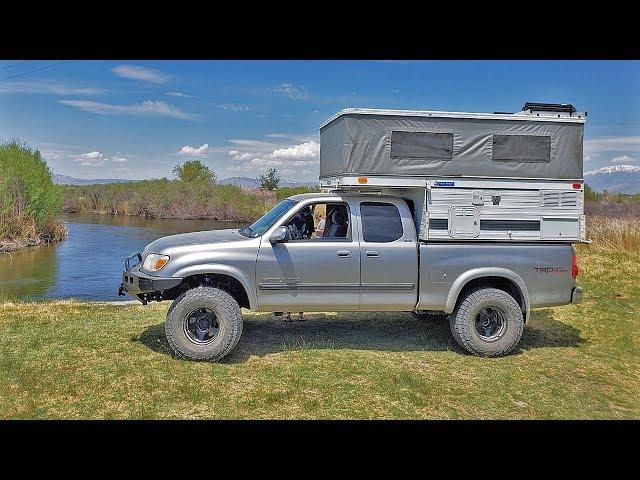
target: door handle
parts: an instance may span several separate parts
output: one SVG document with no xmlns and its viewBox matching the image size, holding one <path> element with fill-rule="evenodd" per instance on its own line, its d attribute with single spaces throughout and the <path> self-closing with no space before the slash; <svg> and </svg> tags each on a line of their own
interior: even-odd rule
<svg viewBox="0 0 640 480">
<path fill-rule="evenodd" d="M 379 257 L 379 251 L 376 251 L 370 250 L 365 252 L 367 257 Z"/>
<path fill-rule="evenodd" d="M 343 258 L 347 258 L 351 256 L 351 251 L 346 251 L 342 250 L 337 252 L 337 256 Z"/>
</svg>

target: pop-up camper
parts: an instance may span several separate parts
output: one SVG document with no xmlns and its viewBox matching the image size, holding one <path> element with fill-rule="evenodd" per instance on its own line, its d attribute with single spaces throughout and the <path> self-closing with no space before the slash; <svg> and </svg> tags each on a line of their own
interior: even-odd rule
<svg viewBox="0 0 640 480">
<path fill-rule="evenodd" d="M 327 190 L 358 190 L 362 192 L 378 192 L 399 196 L 411 201 L 421 240 L 585 241 L 585 221 L 583 213 L 583 135 L 586 113 L 580 113 L 571 105 L 527 103 L 519 113 L 479 113 L 360 109 L 348 109 L 340 111 L 320 126 L 320 186 Z"/>
</svg>

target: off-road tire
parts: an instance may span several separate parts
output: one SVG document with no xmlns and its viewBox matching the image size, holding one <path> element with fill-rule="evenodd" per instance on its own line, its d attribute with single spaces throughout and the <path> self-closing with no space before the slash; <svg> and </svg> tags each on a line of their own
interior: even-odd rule
<svg viewBox="0 0 640 480">
<path fill-rule="evenodd" d="M 520 340 L 523 332 L 524 320 L 521 308 L 515 299 L 508 293 L 502 290 L 494 288 L 479 288 L 469 292 L 459 302 L 456 308 L 449 318 L 450 327 L 453 337 L 462 348 L 471 353 L 479 356 L 496 357 L 506 355 L 514 349 Z M 488 307 L 498 308 L 503 312 L 506 325 L 504 331 L 498 339 L 489 341 L 482 338 L 476 329 L 476 317 L 481 310 Z"/>
<path fill-rule="evenodd" d="M 230 294 L 221 289 L 209 287 L 197 287 L 183 293 L 174 300 L 168 311 L 165 326 L 165 331 L 168 343 L 176 357 L 190 360 L 203 361 L 219 361 L 231 352 L 236 345 L 242 333 L 243 321 L 239 305 Z M 189 313 L 200 307 L 205 307 L 212 310 L 217 317 L 218 327 L 218 333 L 211 343 L 199 344 L 192 341 L 187 335 L 184 328 L 184 322 Z"/>
</svg>

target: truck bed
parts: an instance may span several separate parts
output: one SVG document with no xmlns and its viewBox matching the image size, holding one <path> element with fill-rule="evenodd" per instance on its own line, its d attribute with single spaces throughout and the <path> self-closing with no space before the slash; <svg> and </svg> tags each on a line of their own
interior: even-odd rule
<svg viewBox="0 0 640 480">
<path fill-rule="evenodd" d="M 449 299 L 458 293 L 457 285 L 463 285 L 475 275 L 481 275 L 485 277 L 493 272 L 499 277 L 509 271 L 516 281 L 519 276 L 527 291 L 526 295 L 530 298 L 529 308 L 567 304 L 570 303 L 575 280 L 572 276 L 572 268 L 573 246 L 567 243 L 525 243 L 467 242 L 437 242 L 419 243 L 420 256 L 418 310 L 442 310 L 447 311 L 447 305 L 452 308 Z"/>
</svg>

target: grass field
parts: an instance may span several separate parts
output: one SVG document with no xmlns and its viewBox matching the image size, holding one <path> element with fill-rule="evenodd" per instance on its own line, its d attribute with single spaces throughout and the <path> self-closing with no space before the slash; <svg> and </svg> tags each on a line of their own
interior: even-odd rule
<svg viewBox="0 0 640 480">
<path fill-rule="evenodd" d="M 234 353 L 221 364 L 187 362 L 170 357 L 162 328 L 168 303 L 145 306 L 86 303 L 73 301 L 34 303 L 0 302 L 0 418 L 504 418 L 640 418 L 640 301 L 638 297 L 640 253 L 584 247 L 578 252 L 582 271 L 578 282 L 586 291 L 583 304 L 536 310 L 516 353 L 497 360 L 466 355 L 454 342 L 445 323 L 417 320 L 408 314 L 308 314 L 306 322 L 286 323 L 269 316 L 246 312 L 244 333 Z"/>
</svg>

